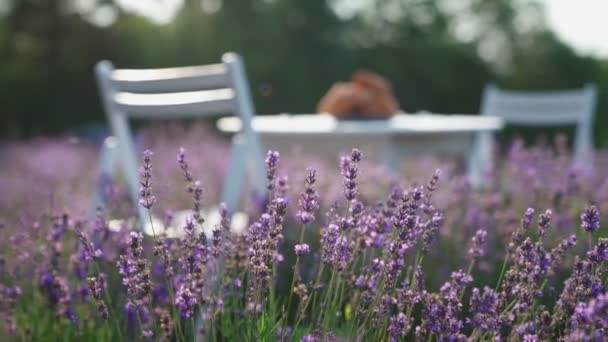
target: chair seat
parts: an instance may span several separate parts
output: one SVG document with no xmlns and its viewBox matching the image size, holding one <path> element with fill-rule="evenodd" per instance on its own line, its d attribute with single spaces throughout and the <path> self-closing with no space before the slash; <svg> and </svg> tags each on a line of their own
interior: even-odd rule
<svg viewBox="0 0 608 342">
<path fill-rule="evenodd" d="M 164 234 L 167 238 L 183 238 L 186 219 L 192 215 L 192 210 L 182 210 L 174 213 L 171 223 L 165 227 L 163 220 L 153 216 L 151 225 L 149 221 L 145 223 L 142 232 L 149 236 Z M 214 228 L 220 224 L 221 218 L 218 207 L 205 208 L 201 211 L 201 215 L 205 218 L 203 229 L 206 235 L 210 237 Z M 246 213 L 242 212 L 237 212 L 232 215 L 231 222 L 231 230 L 233 233 L 240 234 L 246 230 L 248 223 L 248 217 Z M 130 227 L 133 219 L 116 219 L 108 221 L 108 225 L 111 231 L 120 231 L 125 227 Z M 197 232 L 201 230 L 197 228 Z M 152 230 L 152 223 L 154 228 Z"/>
</svg>

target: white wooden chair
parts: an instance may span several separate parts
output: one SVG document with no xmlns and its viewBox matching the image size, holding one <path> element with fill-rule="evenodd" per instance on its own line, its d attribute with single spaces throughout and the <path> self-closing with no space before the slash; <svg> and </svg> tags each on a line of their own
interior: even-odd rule
<svg viewBox="0 0 608 342">
<path fill-rule="evenodd" d="M 176 68 L 124 70 L 115 69 L 109 61 L 99 62 L 96 66 L 96 74 L 103 105 L 113 136 L 107 139 L 103 145 L 100 160 L 100 172 L 113 175 L 115 164 L 123 171 L 133 203 L 138 207 L 140 223 L 148 222 L 148 215 L 145 209 L 138 205 L 139 187 L 139 161 L 142 156 L 136 155 L 133 137 L 128 118 L 156 119 L 200 117 L 227 114 L 233 114 L 239 117 L 244 124 L 239 134 L 233 137 L 228 173 L 225 177 L 222 193 L 222 201 L 226 203 L 231 213 L 237 209 L 244 180 L 250 171 L 253 189 L 261 193 L 265 190 L 264 158 L 258 136 L 251 128 L 251 119 L 255 114 L 241 57 L 234 53 L 225 53 L 220 64 Z M 102 196 L 99 188 L 95 198 L 95 207 L 101 204 Z"/>
<path fill-rule="evenodd" d="M 481 105 L 481 115 L 489 115 L 498 116 L 504 119 L 506 124 L 525 126 L 541 126 L 576 125 L 573 150 L 574 165 L 589 166 L 593 160 L 593 119 L 595 108 L 597 92 L 596 87 L 592 84 L 588 84 L 582 88 L 577 89 L 554 91 L 519 91 L 503 90 L 493 85 L 488 85 L 484 90 Z M 469 177 L 473 186 L 483 186 L 485 182 L 484 174 L 493 164 L 493 136 L 491 132 L 480 132 L 476 138 L 473 155 L 469 160 Z"/>
</svg>

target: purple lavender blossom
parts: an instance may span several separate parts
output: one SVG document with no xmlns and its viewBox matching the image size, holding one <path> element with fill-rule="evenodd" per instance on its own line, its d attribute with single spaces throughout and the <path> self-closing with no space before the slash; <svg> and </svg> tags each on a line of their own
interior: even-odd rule
<svg viewBox="0 0 608 342">
<path fill-rule="evenodd" d="M 93 297 L 96 301 L 97 306 L 97 310 L 100 315 L 102 319 L 107 320 L 109 316 L 108 310 L 107 306 L 102 297 L 106 287 L 105 274 L 101 274 L 97 277 L 91 277 L 87 278 L 87 284 L 91 292 Z"/>
<path fill-rule="evenodd" d="M 270 281 L 272 263 L 275 252 L 275 244 L 271 236 L 271 232 L 273 228 L 273 218 L 269 213 L 264 213 L 257 222 L 254 222 L 249 228 L 247 232 L 247 241 L 249 244 L 248 253 L 250 274 L 254 277 L 248 283 L 250 294 L 250 304 L 254 306 L 253 299 L 253 292 L 266 288 Z M 255 285 L 256 289 L 251 287 Z"/>
<path fill-rule="evenodd" d="M 322 248 L 321 255 L 321 259 L 324 264 L 332 265 L 336 263 L 338 258 L 337 253 L 337 245 L 340 235 L 340 230 L 338 226 L 334 224 L 330 224 L 322 233 L 321 248 Z"/>
<path fill-rule="evenodd" d="M 181 147 L 180 146 L 178 153 L 177 160 L 184 177 L 184 178 L 188 184 L 192 183 L 193 182 L 193 178 L 189 170 L 189 166 L 186 160 L 186 152 L 185 148 Z"/>
<path fill-rule="evenodd" d="M 546 233 L 546 231 L 550 228 L 551 224 L 551 220 L 553 215 L 552 211 L 548 208 L 544 213 L 539 216 L 538 225 L 538 236 L 542 238 Z"/>
<path fill-rule="evenodd" d="M 282 176 L 278 177 L 276 182 L 277 190 L 277 196 L 280 197 L 286 197 L 290 187 L 289 186 L 288 178 L 287 174 Z"/>
<path fill-rule="evenodd" d="M 600 217 L 599 212 L 596 206 L 590 206 L 583 211 L 581 215 L 581 227 L 588 232 L 593 232 L 600 228 Z"/>
<path fill-rule="evenodd" d="M 175 305 L 176 305 L 179 311 L 182 318 L 187 319 L 191 317 L 194 313 L 194 311 L 198 303 L 196 298 L 189 288 L 185 284 L 181 284 L 179 288 L 176 293 L 175 301 Z"/>
<path fill-rule="evenodd" d="M 277 328 L 276 336 L 279 341 L 291 341 L 291 336 L 293 332 L 293 330 L 291 327 L 287 326 L 285 329 L 285 336 L 283 336 L 283 327 L 281 326 Z"/>
<path fill-rule="evenodd" d="M 125 312 L 128 317 L 137 316 L 142 334 L 146 336 L 151 334 L 149 311 L 146 307 L 146 305 L 152 292 L 152 284 L 150 271 L 148 267 L 147 262 L 143 257 L 143 233 L 131 232 L 127 237 L 125 244 L 126 249 L 124 253 L 120 255 L 117 265 L 120 274 L 122 278 L 122 284 L 126 287 L 127 293 L 127 302 L 125 306 Z"/>
<path fill-rule="evenodd" d="M 79 323 L 72 306 L 72 299 L 70 294 L 70 290 L 67 278 L 63 276 L 58 275 L 54 272 L 52 273 L 47 273 L 42 276 L 40 280 L 40 285 L 50 305 L 54 310 L 58 316 L 63 316 L 68 318 L 75 324 Z"/>
<path fill-rule="evenodd" d="M 476 231 L 475 236 L 471 240 L 471 246 L 468 251 L 469 256 L 472 258 L 482 258 L 485 254 L 485 247 L 487 236 L 487 231 L 482 229 Z"/>
<path fill-rule="evenodd" d="M 361 161 L 362 155 L 361 151 L 359 149 L 355 148 L 353 148 L 351 152 L 351 161 L 355 163 L 359 163 Z"/>
<path fill-rule="evenodd" d="M 230 217 L 225 203 L 221 203 L 219 209 L 221 219 L 220 220 L 220 224 L 215 227 L 212 232 L 212 253 L 213 257 L 218 258 L 221 254 L 224 243 L 223 241 L 227 238 L 227 236 L 230 232 Z"/>
<path fill-rule="evenodd" d="M 310 253 L 310 248 L 308 244 L 304 243 L 300 244 L 296 244 L 294 247 L 294 250 L 296 255 L 299 256 L 305 255 Z"/>
<path fill-rule="evenodd" d="M 151 162 L 151 158 L 153 154 L 151 150 L 145 150 L 143 154 L 144 155 L 141 175 L 140 192 L 140 197 L 139 204 L 143 206 L 144 208 L 149 209 L 152 207 L 156 200 L 155 196 L 152 195 L 151 171 L 152 169 Z"/>
<path fill-rule="evenodd" d="M 193 198 L 193 207 L 192 212 L 193 212 L 192 216 L 195 221 L 201 226 L 204 222 L 204 218 L 202 217 L 200 212 L 201 210 L 202 193 L 203 193 L 201 182 L 197 180 L 197 181 L 193 182 L 191 186 L 191 190 Z"/>
<path fill-rule="evenodd" d="M 530 225 L 533 219 L 534 214 L 535 210 L 532 208 L 527 208 L 524 217 L 522 221 L 522 225 L 524 229 L 527 229 Z"/>
<path fill-rule="evenodd" d="M 494 332 L 498 327 L 501 303 L 499 295 L 492 289 L 486 286 L 481 294 L 479 288 L 473 288 L 470 301 L 470 310 L 473 314 L 471 321 L 473 327 L 480 329 L 483 332 Z"/>
<path fill-rule="evenodd" d="M 276 172 L 278 164 L 280 159 L 280 155 L 278 151 L 268 151 L 267 156 L 265 160 L 267 180 L 267 188 L 270 192 L 275 188 Z"/>
<path fill-rule="evenodd" d="M 551 267 L 554 271 L 564 258 L 567 251 L 576 245 L 577 240 L 576 235 L 572 234 L 569 238 L 563 240 L 555 247 L 551 250 L 550 255 L 550 261 Z"/>
<path fill-rule="evenodd" d="M 571 331 L 566 341 L 600 341 L 608 339 L 608 294 L 604 293 L 586 303 L 587 302 L 582 302 L 578 303 L 570 320 L 569 325 Z"/>
<path fill-rule="evenodd" d="M 402 312 L 401 312 L 395 316 L 391 317 L 391 322 L 388 328 L 390 335 L 390 342 L 398 342 L 401 337 L 406 335 L 410 328 L 408 322 L 407 316 Z"/>
<path fill-rule="evenodd" d="M 473 277 L 469 274 L 460 270 L 451 273 L 452 284 L 459 290 L 462 290 L 469 283 L 473 281 Z"/>
<path fill-rule="evenodd" d="M 15 335 L 17 328 L 15 313 L 17 305 L 17 301 L 22 294 L 21 288 L 18 286 L 6 286 L 0 283 L 0 306 L 3 310 L 5 325 L 10 335 Z"/>
<path fill-rule="evenodd" d="M 361 152 L 357 149 L 352 149 L 350 159 L 343 157 L 341 160 L 341 167 L 343 179 L 344 190 L 344 194 L 347 200 L 351 201 L 356 198 L 359 192 L 357 185 L 357 179 L 359 171 L 357 165 L 361 159 Z"/>
<path fill-rule="evenodd" d="M 311 334 L 306 335 L 302 336 L 301 341 L 302 342 L 318 342 L 318 339 L 314 338 L 316 337 Z"/>
<path fill-rule="evenodd" d="M 587 252 L 587 259 L 594 263 L 598 264 L 604 261 L 608 261 L 608 238 L 601 238 L 598 242 L 593 249 Z"/>
<path fill-rule="evenodd" d="M 298 202 L 298 209 L 297 216 L 302 224 L 307 224 L 311 222 L 315 219 L 315 212 L 319 207 L 319 197 L 314 186 L 316 181 L 316 171 L 313 169 L 308 169 L 307 174 L 305 180 L 305 189 L 302 193 Z"/>
</svg>

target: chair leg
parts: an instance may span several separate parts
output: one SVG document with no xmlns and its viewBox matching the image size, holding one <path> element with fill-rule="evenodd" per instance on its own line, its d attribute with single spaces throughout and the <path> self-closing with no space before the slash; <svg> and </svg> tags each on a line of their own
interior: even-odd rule
<svg viewBox="0 0 608 342">
<path fill-rule="evenodd" d="M 475 189 L 481 189 L 488 185 L 488 184 L 485 174 L 491 166 L 492 162 L 492 138 L 491 133 L 485 132 L 477 134 L 474 139 L 471 153 L 467 157 L 467 173 L 470 184 Z"/>
<path fill-rule="evenodd" d="M 114 177 L 114 172 L 117 154 L 117 139 L 112 136 L 108 136 L 101 145 L 98 166 L 98 170 L 97 183 L 94 192 L 89 215 L 93 218 L 95 216 L 98 208 L 106 204 L 106 200 L 104 194 L 105 186 L 108 180 L 112 180 Z"/>
<path fill-rule="evenodd" d="M 240 135 L 235 135 L 233 138 L 231 155 L 228 166 L 228 171 L 225 177 L 222 193 L 222 200 L 226 205 L 230 212 L 234 212 L 238 207 L 240 198 L 241 189 L 243 185 L 243 181 L 246 176 L 246 170 L 247 148 L 244 137 Z"/>
</svg>

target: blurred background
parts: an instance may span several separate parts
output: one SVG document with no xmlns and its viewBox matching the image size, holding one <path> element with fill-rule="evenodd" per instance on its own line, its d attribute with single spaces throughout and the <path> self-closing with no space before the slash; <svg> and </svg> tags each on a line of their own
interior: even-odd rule
<svg viewBox="0 0 608 342">
<path fill-rule="evenodd" d="M 490 81 L 507 88 L 528 89 L 554 89 L 579 87 L 588 82 L 596 83 L 600 93 L 595 122 L 595 144 L 600 147 L 608 147 L 608 121 L 604 112 L 608 107 L 608 41 L 601 34 L 608 31 L 608 24 L 602 17 L 608 10 L 608 4 L 601 0 L 493 0 L 126 0 L 0 0 L 0 101 L 1 115 L 0 140 L 28 138 L 34 136 L 94 131 L 106 124 L 93 75 L 93 65 L 101 59 L 109 59 L 122 68 L 135 68 L 217 63 L 225 51 L 237 51 L 244 58 L 257 113 L 313 113 L 319 99 L 334 81 L 347 79 L 355 68 L 368 68 L 386 76 L 393 84 L 396 95 L 405 111 L 427 110 L 445 113 L 478 113 L 482 87 Z"/>
</svg>

